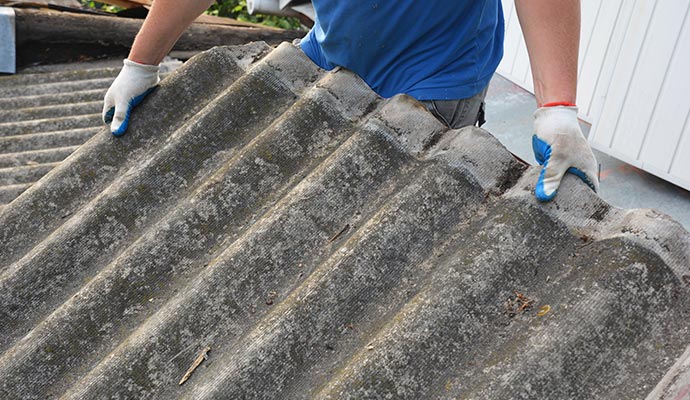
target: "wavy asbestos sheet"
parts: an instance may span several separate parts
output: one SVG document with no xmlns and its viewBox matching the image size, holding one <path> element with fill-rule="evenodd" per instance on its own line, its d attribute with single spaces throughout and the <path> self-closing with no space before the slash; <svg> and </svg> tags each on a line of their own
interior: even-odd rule
<svg viewBox="0 0 690 400">
<path fill-rule="evenodd" d="M 345 70 L 330 73 L 319 69 L 295 47 L 286 43 L 273 50 L 261 42 L 239 47 L 221 47 L 202 53 L 174 73 L 136 110 L 129 132 L 116 139 L 103 129 L 0 212 L 0 398 L 5 399 L 246 399 L 361 399 L 645 398 L 678 360 L 690 341 L 690 236 L 678 224 L 650 210 L 614 210 L 573 177 L 567 177 L 556 201 L 538 205 L 531 192 L 538 170 L 525 168 L 487 132 L 476 128 L 448 131 L 414 99 L 404 96 L 380 99 L 358 78 Z"/>
<path fill-rule="evenodd" d="M 108 87 L 119 71 L 122 60 L 111 60 L 36 67 L 29 68 L 14 76 L 0 77 L 0 207 L 10 202 L 68 156 L 79 146 L 101 130 L 103 123 L 100 116 L 103 105 L 103 98 Z M 161 65 L 164 74 L 177 67 L 179 62 L 166 61 Z"/>
</svg>

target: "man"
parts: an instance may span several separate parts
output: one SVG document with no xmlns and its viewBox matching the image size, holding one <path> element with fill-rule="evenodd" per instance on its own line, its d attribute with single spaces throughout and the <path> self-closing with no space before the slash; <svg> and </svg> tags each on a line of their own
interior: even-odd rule
<svg viewBox="0 0 690 400">
<path fill-rule="evenodd" d="M 361 0 L 357 1 L 313 0 L 318 19 L 299 47 L 317 64 L 326 70 L 341 66 L 358 74 L 371 88 L 384 97 L 405 93 L 423 102 L 436 117 L 450 127 L 457 128 L 482 122 L 482 105 L 488 84 L 502 56 L 504 24 L 500 0 L 443 0 L 411 1 Z M 535 114 L 535 132 L 532 142 L 536 159 L 543 167 L 534 192 L 539 201 L 548 201 L 554 198 L 565 172 L 574 173 L 597 192 L 598 185 L 596 160 L 579 127 L 575 103 L 580 24 L 580 0 L 516 0 L 515 4 L 529 53 L 538 108 Z M 115 136 L 122 135 L 127 128 L 131 111 L 158 82 L 158 64 L 193 20 L 212 4 L 212 0 L 156 0 L 136 39 L 120 73 L 106 95 L 103 116 Z"/>
</svg>

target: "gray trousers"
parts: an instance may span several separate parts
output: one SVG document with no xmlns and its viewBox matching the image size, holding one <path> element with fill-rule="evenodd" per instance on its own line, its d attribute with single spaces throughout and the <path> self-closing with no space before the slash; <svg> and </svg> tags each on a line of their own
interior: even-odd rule
<svg viewBox="0 0 690 400">
<path fill-rule="evenodd" d="M 485 123 L 484 100 L 488 90 L 488 85 L 484 89 L 474 96 L 466 99 L 450 100 L 423 100 L 421 101 L 432 114 L 449 128 L 456 129 L 472 125 L 481 126 Z M 292 44 L 300 49 L 301 39 L 298 38 L 293 40 Z"/>
<path fill-rule="evenodd" d="M 450 128 L 457 129 L 467 126 L 481 126 L 485 122 L 484 115 L 484 100 L 488 90 L 488 86 L 474 96 L 466 99 L 452 100 L 425 100 L 421 101 L 432 114 L 443 123 Z"/>
</svg>

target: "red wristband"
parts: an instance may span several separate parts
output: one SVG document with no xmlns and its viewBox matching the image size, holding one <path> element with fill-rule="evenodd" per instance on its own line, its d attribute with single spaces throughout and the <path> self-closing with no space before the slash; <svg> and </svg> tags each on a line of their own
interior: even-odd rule
<svg viewBox="0 0 690 400">
<path fill-rule="evenodd" d="M 547 103 L 542 105 L 541 107 L 550 107 L 559 106 L 576 107 L 576 104 L 568 102 L 550 102 L 552 103 Z"/>
</svg>

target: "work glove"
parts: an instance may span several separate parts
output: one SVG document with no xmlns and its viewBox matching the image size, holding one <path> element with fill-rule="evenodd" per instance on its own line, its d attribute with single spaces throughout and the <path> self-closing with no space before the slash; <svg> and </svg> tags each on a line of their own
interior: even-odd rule
<svg viewBox="0 0 690 400">
<path fill-rule="evenodd" d="M 563 177 L 567 173 L 573 174 L 580 178 L 593 190 L 597 192 L 599 187 L 597 162 L 591 149 L 580 128 L 577 116 L 578 110 L 575 106 L 554 105 L 541 107 L 534 113 L 535 123 L 535 133 L 532 138 L 532 145 L 536 160 L 542 167 L 537 183 L 535 191 L 536 198 L 540 201 L 550 201 L 555 197 Z"/>
<path fill-rule="evenodd" d="M 112 134 L 116 136 L 121 136 L 127 130 L 132 109 L 140 103 L 153 90 L 160 80 L 158 73 L 160 68 L 156 65 L 145 65 L 126 59 L 125 58 L 123 67 L 105 95 L 103 113 L 103 122 L 110 125 Z"/>
</svg>

